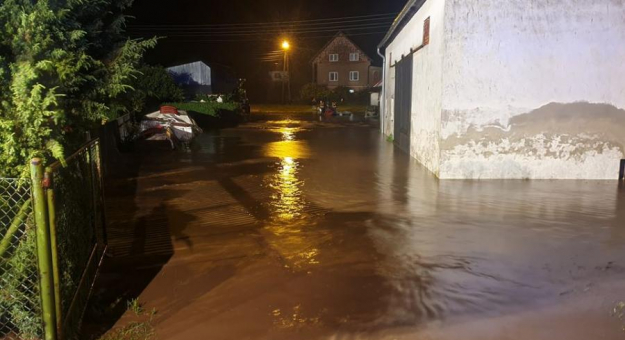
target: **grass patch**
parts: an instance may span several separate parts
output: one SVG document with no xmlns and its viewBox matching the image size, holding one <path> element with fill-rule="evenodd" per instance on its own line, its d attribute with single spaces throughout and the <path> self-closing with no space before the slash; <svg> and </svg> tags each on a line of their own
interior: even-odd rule
<svg viewBox="0 0 625 340">
<path fill-rule="evenodd" d="M 134 313 L 140 320 L 130 322 L 126 325 L 122 327 L 114 329 L 102 336 L 97 340 L 148 340 L 155 339 L 155 332 L 153 322 L 157 312 L 154 308 L 150 312 L 146 312 L 143 307 L 139 302 L 138 299 L 134 299 L 127 302 L 128 311 Z"/>
<path fill-rule="evenodd" d="M 625 301 L 620 301 L 622 302 L 617 303 L 613 309 L 611 314 L 613 315 L 611 316 L 618 318 L 622 323 L 622 330 L 625 331 Z"/>
<path fill-rule="evenodd" d="M 120 328 L 108 333 L 98 340 L 147 340 L 154 339 L 155 335 L 154 328 L 150 322 L 146 321 L 142 322 L 133 322 L 122 328 Z"/>
<path fill-rule="evenodd" d="M 127 302 L 127 306 L 128 310 L 129 310 L 136 314 L 134 315 L 140 316 L 144 311 L 142 306 L 139 302 L 138 299 L 134 299 L 132 300 Z"/>
<path fill-rule="evenodd" d="M 214 102 L 180 102 L 176 103 L 164 103 L 163 105 L 173 106 L 181 110 L 184 110 L 188 112 L 191 111 L 215 117 L 219 114 L 220 111 L 235 111 L 239 109 L 239 104 L 234 102 L 226 102 L 222 103 Z"/>
</svg>

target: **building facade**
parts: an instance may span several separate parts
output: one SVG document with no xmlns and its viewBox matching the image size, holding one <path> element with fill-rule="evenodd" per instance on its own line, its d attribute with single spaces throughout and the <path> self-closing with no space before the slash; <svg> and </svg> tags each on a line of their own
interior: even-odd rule
<svg viewBox="0 0 625 340">
<path fill-rule="evenodd" d="M 382 109 L 382 131 L 440 178 L 456 179 L 503 178 L 534 179 L 618 179 L 620 161 L 625 157 L 625 0 L 510 0 L 410 0 L 378 48 L 385 58 Z"/>
<path fill-rule="evenodd" d="M 196 61 L 194 62 L 168 67 L 167 71 L 178 85 L 184 88 L 188 95 L 191 95 L 201 93 L 208 94 L 212 93 L 212 74 L 211 69 L 208 65 L 201 61 Z"/>
<path fill-rule="evenodd" d="M 369 88 L 381 80 L 383 70 L 379 67 L 372 66 L 372 59 L 366 55 L 363 51 L 344 34 L 341 32 L 328 42 L 312 60 L 313 80 L 314 83 L 325 86 L 332 89 L 341 86 L 347 87 L 356 90 L 361 90 Z"/>
</svg>

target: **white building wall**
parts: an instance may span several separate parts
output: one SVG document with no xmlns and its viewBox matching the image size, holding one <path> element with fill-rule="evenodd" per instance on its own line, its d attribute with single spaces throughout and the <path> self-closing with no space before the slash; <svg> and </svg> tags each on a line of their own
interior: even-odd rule
<svg viewBox="0 0 625 340">
<path fill-rule="evenodd" d="M 441 162 L 439 176 L 443 178 L 550 178 L 617 179 L 620 159 L 625 158 L 625 0 L 446 0 L 445 16 L 441 138 Z M 435 108 L 440 104 L 434 98 L 429 108 Z"/>
<path fill-rule="evenodd" d="M 394 122 L 394 100 L 395 96 L 394 83 L 394 67 L 388 66 L 394 64 L 413 50 L 417 50 L 423 43 L 423 28 L 425 19 L 430 17 L 430 43 L 421 49 L 414 53 L 413 60 L 412 111 L 410 145 L 410 154 L 434 173 L 438 174 L 440 161 L 439 143 L 440 139 L 442 94 L 442 68 L 444 43 L 444 22 L 445 0 L 428 0 L 386 48 L 386 71 L 387 79 L 385 97 L 385 105 L 384 126 L 386 135 L 392 135 Z"/>
<path fill-rule="evenodd" d="M 394 136 L 394 107 L 395 85 L 395 68 L 389 66 L 390 62 L 388 54 L 386 56 L 387 63 L 383 66 L 386 68 L 385 73 L 385 78 L 383 82 L 384 89 L 383 92 L 384 107 L 383 118 L 382 131 L 385 136 Z"/>
<path fill-rule="evenodd" d="M 212 84 L 211 70 L 209 66 L 199 60 L 198 62 L 196 62 L 180 65 L 167 68 L 167 71 L 175 77 L 188 77 L 187 81 L 191 81 L 196 83 L 195 85 L 211 86 Z"/>
</svg>

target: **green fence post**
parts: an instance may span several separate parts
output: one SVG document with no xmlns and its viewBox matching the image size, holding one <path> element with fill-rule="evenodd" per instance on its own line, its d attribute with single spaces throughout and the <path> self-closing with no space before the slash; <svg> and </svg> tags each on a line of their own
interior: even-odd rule
<svg viewBox="0 0 625 340">
<path fill-rule="evenodd" d="M 0 261 L 6 252 L 10 248 L 13 238 L 15 234 L 18 230 L 20 226 L 27 218 L 30 206 L 31 206 L 31 200 L 29 199 L 24 202 L 24 203 L 11 223 L 4 237 L 0 242 Z"/>
<path fill-rule="evenodd" d="M 44 335 L 44 340 L 57 340 L 56 327 L 57 327 L 54 297 L 51 254 L 50 235 L 48 227 L 48 222 L 47 201 L 43 186 L 43 181 L 44 173 L 41 159 L 33 158 L 30 165 L 34 208 L 34 214 L 36 225 L 36 235 L 38 267 L 40 282 L 40 294 L 42 307 Z"/>
<path fill-rule="evenodd" d="M 62 309 L 60 291 L 60 279 L 58 257 L 58 250 L 56 222 L 56 209 L 54 189 L 53 174 L 52 170 L 50 168 L 46 168 L 44 178 L 49 187 L 46 189 L 50 237 L 50 241 L 52 261 L 53 281 L 54 285 L 55 307 L 57 330 L 57 336 L 62 339 Z"/>
</svg>

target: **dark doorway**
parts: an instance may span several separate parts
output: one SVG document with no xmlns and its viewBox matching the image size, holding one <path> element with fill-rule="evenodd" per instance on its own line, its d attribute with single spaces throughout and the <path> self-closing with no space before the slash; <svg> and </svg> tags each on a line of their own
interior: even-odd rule
<svg viewBox="0 0 625 340">
<path fill-rule="evenodd" d="M 411 112 L 413 69 L 413 56 L 412 54 L 399 61 L 395 66 L 395 79 L 394 128 L 394 137 L 396 145 L 406 152 L 410 151 Z"/>
</svg>

